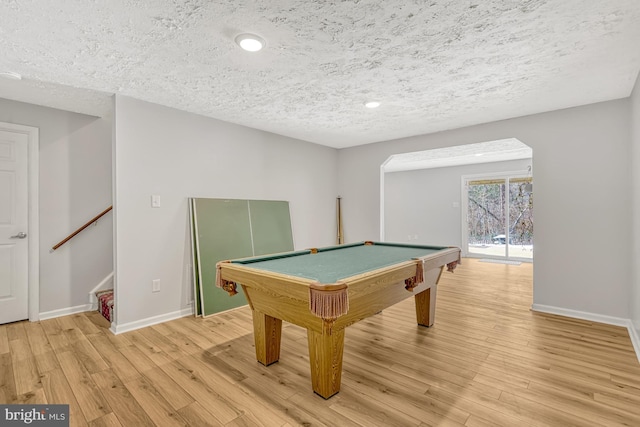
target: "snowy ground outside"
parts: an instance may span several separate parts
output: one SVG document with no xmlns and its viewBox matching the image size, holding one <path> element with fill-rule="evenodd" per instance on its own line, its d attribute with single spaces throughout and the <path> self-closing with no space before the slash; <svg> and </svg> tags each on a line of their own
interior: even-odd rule
<svg viewBox="0 0 640 427">
<path fill-rule="evenodd" d="M 506 245 L 502 244 L 470 244 L 468 248 L 469 254 L 478 255 L 506 256 Z M 514 258 L 533 259 L 533 245 L 509 245 L 509 257 Z"/>
</svg>

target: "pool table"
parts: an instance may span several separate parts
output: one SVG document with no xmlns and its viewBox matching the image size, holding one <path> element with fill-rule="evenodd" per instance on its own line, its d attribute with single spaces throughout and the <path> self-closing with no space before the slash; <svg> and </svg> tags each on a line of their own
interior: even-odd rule
<svg viewBox="0 0 640 427">
<path fill-rule="evenodd" d="M 372 242 L 357 243 L 218 262 L 216 284 L 231 295 L 237 294 L 237 284 L 241 285 L 252 311 L 257 361 L 267 366 L 279 360 L 282 320 L 307 328 L 312 385 L 313 391 L 326 399 L 337 393 L 340 389 L 345 328 L 411 296 L 415 296 L 416 317 L 419 325 L 430 327 L 434 321 L 437 284 L 445 265 L 451 272 L 460 261 L 460 248 Z"/>
</svg>

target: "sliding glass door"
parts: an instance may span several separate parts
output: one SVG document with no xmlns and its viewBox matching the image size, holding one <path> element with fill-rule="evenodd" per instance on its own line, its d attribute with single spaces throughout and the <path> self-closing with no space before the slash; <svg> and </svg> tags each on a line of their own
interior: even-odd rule
<svg viewBox="0 0 640 427">
<path fill-rule="evenodd" d="M 533 205 L 532 178 L 528 176 L 488 176 L 484 177 L 465 178 L 466 206 L 467 213 L 466 222 L 466 248 L 469 256 L 497 258 L 533 259 L 533 218 L 532 209 Z"/>
</svg>

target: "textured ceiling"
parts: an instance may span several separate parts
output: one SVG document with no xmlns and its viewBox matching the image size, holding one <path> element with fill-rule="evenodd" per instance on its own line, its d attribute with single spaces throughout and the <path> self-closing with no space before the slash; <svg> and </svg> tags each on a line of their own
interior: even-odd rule
<svg viewBox="0 0 640 427">
<path fill-rule="evenodd" d="M 43 2 L 35 0 L 2 0 L 0 7 L 0 70 L 23 74 L 23 81 L 0 80 L 0 97 L 101 116 L 112 107 L 108 96 L 116 93 L 200 114 L 333 147 L 345 147 L 431 132 L 629 96 L 640 67 L 640 0 L 428 0 L 329 1 L 311 0 L 221 0 L 60 0 Z M 257 53 L 242 52 L 233 41 L 236 34 L 253 31 L 267 40 L 267 48 Z M 378 100 L 383 104 L 373 111 L 362 106 L 367 100 Z"/>
</svg>

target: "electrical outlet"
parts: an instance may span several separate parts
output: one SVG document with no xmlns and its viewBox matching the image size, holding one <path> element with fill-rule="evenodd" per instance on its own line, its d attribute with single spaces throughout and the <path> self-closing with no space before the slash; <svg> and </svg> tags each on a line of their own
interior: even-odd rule
<svg viewBox="0 0 640 427">
<path fill-rule="evenodd" d="M 160 279 L 154 279 L 152 282 L 152 292 L 160 292 Z"/>
</svg>

